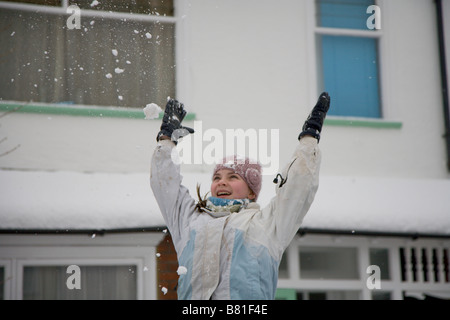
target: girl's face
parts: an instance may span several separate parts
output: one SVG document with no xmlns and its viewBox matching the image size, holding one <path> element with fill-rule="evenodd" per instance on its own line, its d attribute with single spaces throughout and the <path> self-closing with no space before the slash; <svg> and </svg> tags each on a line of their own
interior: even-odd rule
<svg viewBox="0 0 450 320">
<path fill-rule="evenodd" d="M 244 180 L 239 175 L 228 169 L 221 169 L 214 174 L 213 179 L 211 186 L 211 192 L 212 196 L 225 199 L 242 199 L 247 198 L 251 200 L 255 199 L 255 195 Z"/>
</svg>

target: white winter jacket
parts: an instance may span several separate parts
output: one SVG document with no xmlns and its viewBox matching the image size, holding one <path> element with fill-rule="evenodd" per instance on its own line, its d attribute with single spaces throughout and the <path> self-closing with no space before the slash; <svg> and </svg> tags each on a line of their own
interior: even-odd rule
<svg viewBox="0 0 450 320">
<path fill-rule="evenodd" d="M 173 240 L 177 254 L 179 265 L 187 268 L 187 273 L 179 276 L 178 299 L 236 299 L 247 300 L 274 299 L 277 284 L 279 263 L 283 253 L 295 235 L 313 200 L 318 187 L 320 161 L 321 157 L 316 138 L 306 136 L 300 140 L 292 159 L 281 173 L 284 182 L 279 181 L 276 187 L 276 195 L 266 207 L 261 209 L 257 203 L 251 203 L 244 209 L 236 213 L 205 213 L 196 209 L 196 202 L 183 185 L 179 166 L 172 161 L 171 154 L 174 144 L 168 140 L 160 141 L 153 155 L 151 170 L 151 186 Z"/>
</svg>

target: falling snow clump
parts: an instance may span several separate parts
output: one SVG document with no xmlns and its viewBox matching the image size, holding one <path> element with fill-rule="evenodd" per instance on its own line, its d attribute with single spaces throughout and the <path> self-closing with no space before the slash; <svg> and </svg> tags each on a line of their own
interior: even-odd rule
<svg viewBox="0 0 450 320">
<path fill-rule="evenodd" d="M 143 110 L 145 115 L 145 119 L 154 119 L 159 117 L 159 113 L 163 111 L 162 110 L 158 105 L 154 103 L 149 103 L 151 104 L 147 104 L 145 108 Z"/>
<path fill-rule="evenodd" d="M 115 68 L 115 73 L 119 74 L 124 72 L 124 69 L 118 68 L 119 67 Z"/>
<path fill-rule="evenodd" d="M 183 266 L 179 266 L 177 270 L 177 274 L 179 275 L 183 275 L 187 273 L 187 268 Z"/>
</svg>

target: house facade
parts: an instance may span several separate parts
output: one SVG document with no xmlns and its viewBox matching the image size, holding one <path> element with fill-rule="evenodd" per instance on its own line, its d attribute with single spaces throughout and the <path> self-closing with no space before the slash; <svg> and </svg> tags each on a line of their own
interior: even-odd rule
<svg viewBox="0 0 450 320">
<path fill-rule="evenodd" d="M 0 299 L 176 299 L 177 258 L 149 184 L 150 163 L 161 119 L 146 120 L 142 108 L 153 102 L 163 107 L 168 96 L 184 101 L 187 110 L 186 125 L 196 128 L 196 133 L 179 144 L 183 182 L 194 192 L 198 181 L 206 194 L 215 156 L 233 151 L 254 154 L 264 166 L 263 185 L 259 201 L 263 207 L 274 194 L 273 177 L 288 163 L 304 121 L 321 91 L 329 91 L 332 101 L 320 143 L 323 154 L 319 191 L 301 229 L 286 251 L 280 266 L 277 299 L 370 299 L 449 298 L 450 208 L 448 75 L 450 71 L 450 11 L 450 1 L 398 0 L 284 0 L 276 5 L 269 1 L 187 0 L 131 2 L 116 1 L 27 0 L 23 1 L 0 1 L 1 80 L 0 85 Z"/>
</svg>

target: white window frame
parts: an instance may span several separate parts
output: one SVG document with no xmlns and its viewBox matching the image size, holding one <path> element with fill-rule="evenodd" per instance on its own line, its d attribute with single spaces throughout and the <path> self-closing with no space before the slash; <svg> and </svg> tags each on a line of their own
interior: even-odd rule
<svg viewBox="0 0 450 320">
<path fill-rule="evenodd" d="M 390 280 L 381 279 L 381 287 L 380 292 L 390 292 L 392 300 L 399 300 L 403 299 L 403 291 L 414 292 L 430 292 L 450 294 L 450 283 L 441 280 L 439 283 L 432 282 L 424 282 L 422 278 L 418 282 L 408 281 L 402 281 L 401 274 L 400 254 L 399 253 L 400 248 L 447 248 L 450 255 L 450 240 L 445 240 L 421 239 L 415 240 L 408 238 L 394 238 L 372 237 L 354 236 L 356 237 L 342 236 L 330 236 L 306 235 L 302 237 L 296 236 L 286 251 L 288 278 L 280 278 L 278 281 L 278 288 L 287 289 L 295 289 L 299 291 L 359 291 L 361 300 L 371 300 L 372 296 L 372 290 L 367 287 L 366 283 L 369 276 L 366 272 L 370 262 L 369 250 L 373 248 L 386 249 L 388 250 Z M 338 247 L 351 247 L 357 249 L 358 270 L 360 278 L 356 280 L 310 279 L 301 279 L 299 259 L 299 249 L 301 246 L 310 247 L 325 247 L 329 248 Z M 440 270 L 442 280 L 443 271 Z"/>
<path fill-rule="evenodd" d="M 115 234 L 92 237 L 85 235 L 0 235 L 0 265 L 5 267 L 5 300 L 14 299 L 21 300 L 23 296 L 23 271 L 25 266 L 67 266 L 72 265 L 87 266 L 108 265 L 115 266 L 132 265 L 136 266 L 137 290 L 136 296 L 138 300 L 156 300 L 158 287 L 157 282 L 156 247 L 164 237 L 164 233 L 130 233 L 128 234 Z"/>
<path fill-rule="evenodd" d="M 12 275 L 11 271 L 12 267 L 12 261 L 9 259 L 4 259 L 0 258 L 0 267 L 4 268 L 4 279 L 0 279 L 0 281 L 4 281 L 3 296 L 5 300 L 9 297 L 11 296 L 12 284 Z"/>
<path fill-rule="evenodd" d="M 384 0 L 375 0 L 376 5 L 380 6 L 381 12 L 381 19 L 382 21 L 381 30 L 364 30 L 337 28 L 333 28 L 321 27 L 317 25 L 316 0 L 307 0 L 307 44 L 308 50 L 307 54 L 308 58 L 308 73 L 311 78 L 309 97 L 309 104 L 314 105 L 319 94 L 318 81 L 321 76 L 320 71 L 322 68 L 320 65 L 321 61 L 317 57 L 318 53 L 316 41 L 318 35 L 352 36 L 374 38 L 378 39 L 378 52 L 380 100 L 380 106 L 381 118 L 378 120 L 387 120 L 391 119 L 391 104 L 389 100 L 391 92 L 389 81 L 389 77 L 386 76 L 390 68 L 388 58 L 388 53 L 386 49 L 387 38 L 384 31 L 389 28 L 389 8 L 388 1 Z M 362 117 L 338 116 L 329 116 L 330 119 L 354 118 L 359 119 L 366 119 Z M 369 13 L 366 18 L 370 18 Z"/>
<path fill-rule="evenodd" d="M 190 94 L 191 90 L 188 79 L 190 78 L 189 73 L 189 57 L 188 42 L 189 20 L 189 4 L 183 0 L 174 0 L 174 16 L 162 16 L 142 14 L 133 14 L 122 12 L 116 12 L 95 10 L 81 9 L 81 16 L 88 18 L 123 19 L 129 19 L 134 21 L 153 22 L 173 23 L 175 27 L 175 91 L 178 99 L 188 105 L 191 112 L 195 111 L 190 104 L 191 98 Z M 55 14 L 63 16 L 67 15 L 68 0 L 62 0 L 61 7 L 32 4 L 9 2 L 0 2 L 0 8 L 28 11 L 39 13 Z"/>
</svg>

